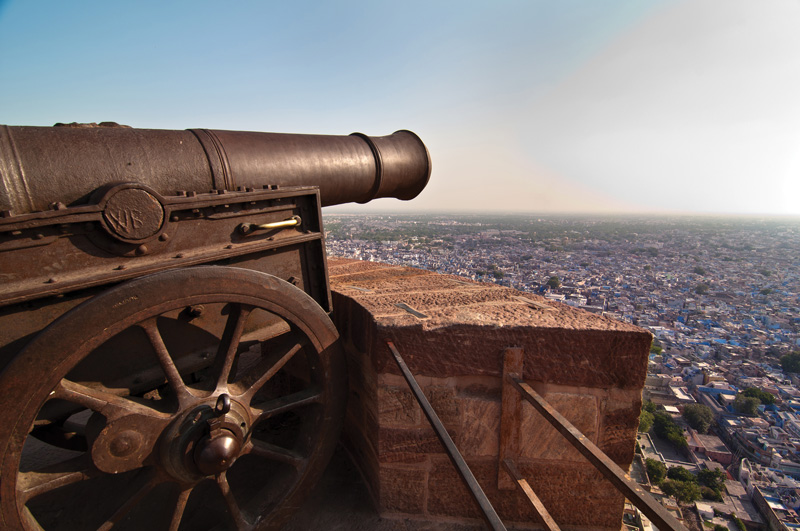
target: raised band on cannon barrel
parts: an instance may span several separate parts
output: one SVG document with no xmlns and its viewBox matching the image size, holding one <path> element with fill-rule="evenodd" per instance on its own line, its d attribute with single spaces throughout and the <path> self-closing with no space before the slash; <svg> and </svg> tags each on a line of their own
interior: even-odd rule
<svg viewBox="0 0 800 531">
<path fill-rule="evenodd" d="M 205 130 L 143 130 L 108 124 L 92 127 L 75 125 L 49 128 L 0 126 L 0 426 L 0 526 L 4 529 L 279 529 L 316 483 L 336 443 L 344 411 L 346 372 L 332 321 L 320 207 L 383 197 L 414 198 L 427 185 L 431 167 L 427 150 L 415 134 L 404 130 L 385 137 L 306 135 Z"/>
</svg>

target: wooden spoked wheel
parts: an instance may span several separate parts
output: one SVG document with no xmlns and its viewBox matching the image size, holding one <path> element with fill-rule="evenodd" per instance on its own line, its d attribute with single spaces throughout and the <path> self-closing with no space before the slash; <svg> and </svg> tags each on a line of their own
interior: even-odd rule
<svg viewBox="0 0 800 531">
<path fill-rule="evenodd" d="M 326 313 L 303 291 L 270 275 L 243 269 L 213 266 L 175 270 L 137 279 L 108 290 L 68 312 L 37 335 L 0 376 L 0 472 L 0 526 L 4 529 L 165 529 L 274 529 L 281 526 L 309 493 L 325 467 L 339 436 L 346 393 L 346 372 L 335 329 Z"/>
</svg>

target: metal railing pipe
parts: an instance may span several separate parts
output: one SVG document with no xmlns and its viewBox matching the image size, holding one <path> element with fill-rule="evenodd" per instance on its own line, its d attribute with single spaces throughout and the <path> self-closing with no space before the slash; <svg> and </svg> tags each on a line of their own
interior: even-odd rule
<svg viewBox="0 0 800 531">
<path fill-rule="evenodd" d="M 511 382 L 520 393 L 523 398 L 527 401 L 582 454 L 628 499 L 651 520 L 656 527 L 661 530 L 686 531 L 685 527 L 664 507 L 654 499 L 651 495 L 635 482 L 629 479 L 623 470 L 590 440 L 576 428 L 527 384 L 517 378 L 509 378 Z"/>
<path fill-rule="evenodd" d="M 483 517 L 490 529 L 497 531 L 505 531 L 506 528 L 496 512 L 452 440 L 447 431 L 425 396 L 416 380 L 405 363 L 392 341 L 387 341 L 388 347 L 395 361 L 440 441 L 444 446 L 451 461 L 457 470 L 462 480 L 481 510 Z"/>
</svg>

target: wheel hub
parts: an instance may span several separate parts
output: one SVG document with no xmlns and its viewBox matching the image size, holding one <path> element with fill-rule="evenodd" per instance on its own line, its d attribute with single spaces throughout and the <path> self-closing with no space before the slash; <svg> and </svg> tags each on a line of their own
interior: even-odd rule
<svg viewBox="0 0 800 531">
<path fill-rule="evenodd" d="M 236 401 L 232 401 L 227 394 L 222 394 L 217 399 L 216 403 L 213 407 L 208 403 L 199 404 L 180 417 L 165 431 L 161 444 L 161 461 L 165 470 L 180 482 L 193 483 L 207 476 L 220 474 L 232 466 L 241 453 L 249 432 L 250 420 L 247 408 Z"/>
<path fill-rule="evenodd" d="M 93 462 L 98 469 L 106 473 L 119 474 L 140 467 L 152 450 L 156 442 L 158 435 L 165 426 L 165 421 L 149 419 L 138 415 L 123 416 L 109 422 L 100 428 L 101 415 L 95 414 L 88 426 L 89 437 L 91 441 L 91 453 Z"/>
<path fill-rule="evenodd" d="M 210 434 L 199 441 L 195 448 L 194 455 L 194 462 L 199 471 L 205 475 L 215 475 L 222 472 L 231 466 L 238 456 L 241 449 L 241 442 L 233 433 L 226 429 L 220 429 L 215 432 Z"/>
</svg>

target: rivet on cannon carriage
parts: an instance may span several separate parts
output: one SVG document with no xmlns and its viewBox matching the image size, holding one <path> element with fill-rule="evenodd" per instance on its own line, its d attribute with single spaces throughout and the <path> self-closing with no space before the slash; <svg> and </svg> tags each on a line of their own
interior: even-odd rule
<svg viewBox="0 0 800 531">
<path fill-rule="evenodd" d="M 316 483 L 336 445 L 344 412 L 347 384 L 344 362 L 333 323 L 320 207 L 383 197 L 412 199 L 425 187 L 431 171 L 427 150 L 415 134 L 404 130 L 385 137 L 276 134 L 195 129 L 183 131 L 143 130 L 103 123 L 99 126 L 0 127 L 0 524 L 3 529 L 61 529 L 66 523 L 65 510 L 86 529 L 275 529 L 284 523 Z"/>
</svg>

